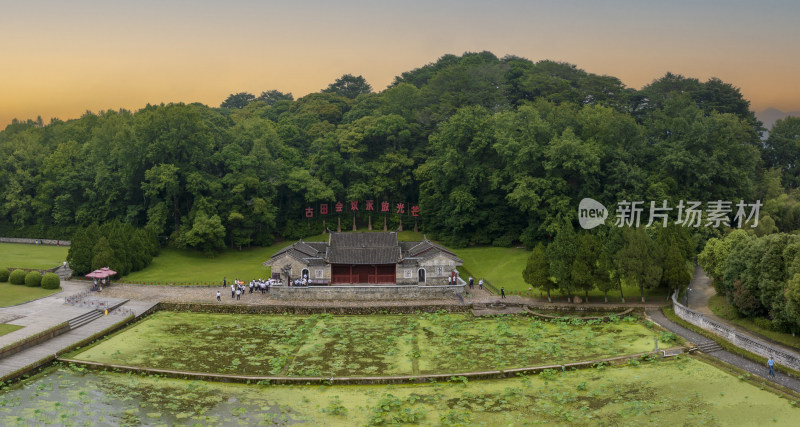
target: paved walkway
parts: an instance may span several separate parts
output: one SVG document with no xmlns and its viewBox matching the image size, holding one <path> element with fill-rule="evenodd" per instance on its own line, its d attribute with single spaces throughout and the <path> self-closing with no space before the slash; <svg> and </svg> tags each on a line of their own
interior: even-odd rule
<svg viewBox="0 0 800 427">
<path fill-rule="evenodd" d="M 37 300 L 14 306 L 0 308 L 0 317 L 6 317 L 14 319 L 4 323 L 23 326 L 25 327 L 0 337 L 0 348 L 79 316 L 92 310 L 88 308 L 64 304 L 64 297 L 84 291 L 86 286 L 78 283 L 62 282 L 62 291 Z"/>
<path fill-rule="evenodd" d="M 708 306 L 710 298 L 717 294 L 711 282 L 711 280 L 700 266 L 696 266 L 694 274 L 689 286 L 688 308 L 692 309 L 707 315 L 713 315 Z"/>
<path fill-rule="evenodd" d="M 768 370 L 765 359 L 764 364 L 758 364 L 751 361 L 740 356 L 723 349 L 706 353 L 710 356 L 744 370 L 764 379 L 781 385 L 800 393 L 800 380 L 786 375 L 780 372 L 776 372 L 776 377 L 773 378 L 768 375 Z M 664 316 L 660 309 L 652 308 L 646 310 L 646 314 L 656 323 L 668 330 L 682 337 L 688 341 L 698 346 L 712 344 L 714 341 L 673 322 Z"/>
<path fill-rule="evenodd" d="M 65 297 L 80 293 L 88 289 L 88 284 L 80 282 L 62 282 L 62 291 L 47 297 L 15 306 L 0 308 L 0 318 L 7 319 L 6 323 L 25 326 L 18 330 L 0 337 L 0 347 L 11 344 L 62 323 L 96 310 L 92 307 L 65 304 Z M 110 314 L 96 319 L 84 325 L 20 352 L 0 359 L 0 378 L 15 371 L 41 360 L 110 327 L 123 320 L 125 316 Z M 132 311 L 138 316 L 153 307 L 157 303 L 152 301 L 131 301 L 124 304 L 124 308 Z M 107 298 L 109 302 L 119 301 L 104 293 L 93 293 L 88 297 L 94 301 Z"/>
<path fill-rule="evenodd" d="M 693 277 L 690 283 L 689 302 L 688 308 L 699 312 L 710 319 L 725 325 L 735 330 L 742 335 L 769 343 L 773 347 L 782 349 L 787 352 L 797 354 L 798 348 L 788 346 L 740 326 L 720 317 L 716 316 L 709 308 L 709 301 L 711 297 L 716 295 L 716 291 L 713 287 L 711 278 L 709 278 L 701 267 L 697 266 Z"/>
</svg>

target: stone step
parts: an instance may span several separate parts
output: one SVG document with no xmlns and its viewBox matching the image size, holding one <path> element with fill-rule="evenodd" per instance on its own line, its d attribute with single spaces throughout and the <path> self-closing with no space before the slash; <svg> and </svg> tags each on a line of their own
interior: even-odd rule
<svg viewBox="0 0 800 427">
<path fill-rule="evenodd" d="M 713 341 L 709 341 L 709 342 L 702 343 L 697 345 L 698 350 L 702 351 L 702 352 L 707 354 L 713 352 L 723 350 L 723 347 L 721 346 L 717 343 Z"/>
</svg>

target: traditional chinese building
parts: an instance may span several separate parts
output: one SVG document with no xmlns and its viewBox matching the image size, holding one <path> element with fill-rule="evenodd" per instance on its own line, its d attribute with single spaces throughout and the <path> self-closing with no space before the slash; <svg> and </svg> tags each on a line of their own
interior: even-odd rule
<svg viewBox="0 0 800 427">
<path fill-rule="evenodd" d="M 328 242 L 305 242 L 301 240 L 283 249 L 272 256 L 264 265 L 272 267 L 273 275 L 280 274 L 281 279 L 287 282 L 296 278 L 307 276 L 312 284 L 318 284 L 433 285 L 446 285 L 450 276 L 464 262 L 450 251 L 425 239 L 420 242 L 398 242 L 397 232 L 345 233 L 331 232 Z"/>
</svg>

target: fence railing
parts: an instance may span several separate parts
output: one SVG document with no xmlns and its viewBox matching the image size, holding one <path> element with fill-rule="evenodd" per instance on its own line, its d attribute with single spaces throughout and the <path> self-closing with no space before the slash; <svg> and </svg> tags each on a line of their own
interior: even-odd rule
<svg viewBox="0 0 800 427">
<path fill-rule="evenodd" d="M 721 337 L 727 341 L 738 347 L 760 356 L 767 358 L 771 357 L 778 363 L 800 372 L 800 356 L 798 354 L 770 344 L 757 338 L 748 336 L 727 325 L 721 323 L 707 317 L 701 313 L 690 309 L 679 303 L 676 296 L 677 291 L 672 297 L 674 311 L 677 316 L 690 323 L 712 333 Z"/>
<path fill-rule="evenodd" d="M 65 304 L 75 305 L 78 304 L 84 299 L 89 296 L 90 292 L 90 291 L 86 290 L 79 293 L 75 294 L 65 297 Z"/>
</svg>

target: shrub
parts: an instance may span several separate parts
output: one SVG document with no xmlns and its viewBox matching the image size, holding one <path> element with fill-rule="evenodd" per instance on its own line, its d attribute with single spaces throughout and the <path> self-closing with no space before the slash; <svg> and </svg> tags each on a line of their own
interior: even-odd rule
<svg viewBox="0 0 800 427">
<path fill-rule="evenodd" d="M 31 271 L 26 275 L 24 280 L 26 286 L 31 287 L 37 287 L 41 286 L 42 276 L 38 271 Z"/>
<path fill-rule="evenodd" d="M 753 318 L 753 323 L 757 326 L 763 329 L 772 331 L 776 331 L 777 329 L 774 325 L 772 321 L 769 319 L 761 317 L 755 317 L 757 318 Z"/>
<path fill-rule="evenodd" d="M 26 273 L 22 270 L 15 270 L 10 274 L 9 279 L 10 283 L 17 285 L 23 285 L 25 282 Z"/>
<path fill-rule="evenodd" d="M 54 273 L 46 273 L 42 278 L 41 283 L 41 287 L 45 289 L 58 289 L 60 286 L 60 279 L 58 275 Z"/>
<path fill-rule="evenodd" d="M 10 273 L 8 269 L 3 267 L 4 268 L 0 268 L 0 282 L 7 282 L 9 278 Z"/>
</svg>

